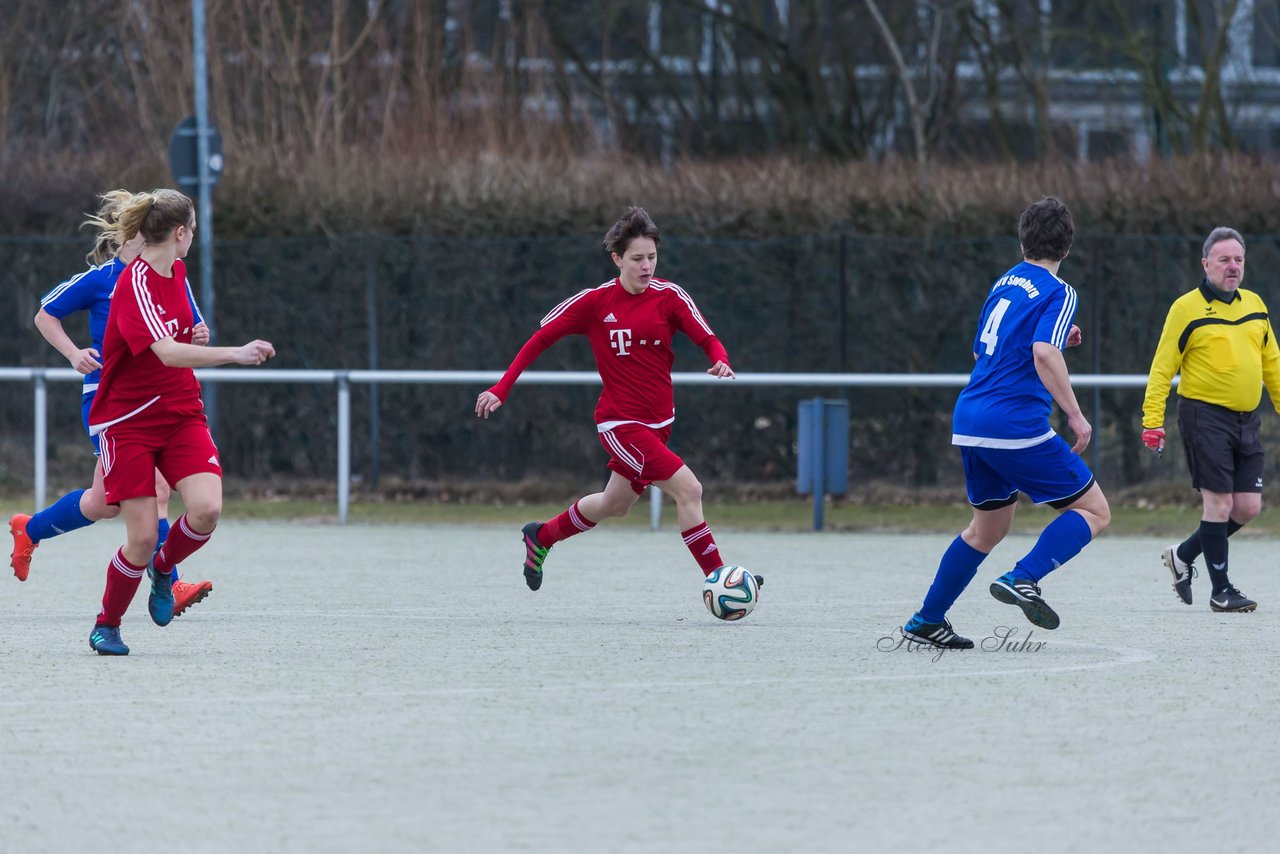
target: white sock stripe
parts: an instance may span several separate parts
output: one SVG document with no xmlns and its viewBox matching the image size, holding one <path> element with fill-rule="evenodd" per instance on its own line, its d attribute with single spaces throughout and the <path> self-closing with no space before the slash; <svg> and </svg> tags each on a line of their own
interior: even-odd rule
<svg viewBox="0 0 1280 854">
<path fill-rule="evenodd" d="M 688 545 L 705 536 L 710 536 L 711 532 L 708 526 L 704 523 L 700 528 L 696 529 L 684 537 L 684 542 Z"/>
<path fill-rule="evenodd" d="M 194 540 L 201 541 L 207 541 L 211 536 L 212 532 L 205 534 L 201 534 L 191 529 L 187 523 L 187 518 L 185 514 L 179 520 L 179 527 L 185 535 Z"/>
<path fill-rule="evenodd" d="M 130 567 L 120 558 L 118 553 L 112 560 L 112 567 L 126 577 L 133 579 L 141 578 L 145 571 L 145 567 L 134 569 Z"/>
<path fill-rule="evenodd" d="M 584 517 L 579 514 L 576 503 L 571 505 L 568 511 L 570 520 L 579 530 L 584 532 L 589 530 L 592 526 L 587 523 Z"/>
</svg>

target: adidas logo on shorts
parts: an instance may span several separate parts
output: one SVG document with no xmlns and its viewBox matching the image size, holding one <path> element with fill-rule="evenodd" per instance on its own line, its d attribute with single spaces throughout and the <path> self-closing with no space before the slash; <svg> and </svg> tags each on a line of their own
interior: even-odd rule
<svg viewBox="0 0 1280 854">
<path fill-rule="evenodd" d="M 220 463 L 216 455 L 212 455 L 209 459 L 208 462 L 212 464 L 220 467 Z"/>
</svg>

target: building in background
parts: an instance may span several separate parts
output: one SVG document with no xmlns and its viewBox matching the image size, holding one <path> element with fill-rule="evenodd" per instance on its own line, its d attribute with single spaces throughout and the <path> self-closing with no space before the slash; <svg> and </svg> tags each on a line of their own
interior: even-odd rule
<svg viewBox="0 0 1280 854">
<path fill-rule="evenodd" d="M 1030 0 L 956 0 L 805 2 L 782 0 L 636 0 L 632 2 L 546 2 L 536 12 L 510 0 L 480 3 L 457 0 L 449 4 L 449 32 L 472 68 L 517 71 L 530 91 L 525 105 L 550 118 L 585 112 L 598 132 L 626 147 L 661 154 L 743 154 L 800 149 L 842 156 L 974 156 L 983 158 L 1069 156 L 1084 160 L 1127 154 L 1141 161 L 1159 154 L 1226 149 L 1270 154 L 1280 147 L 1280 3 L 1275 0 Z"/>
</svg>

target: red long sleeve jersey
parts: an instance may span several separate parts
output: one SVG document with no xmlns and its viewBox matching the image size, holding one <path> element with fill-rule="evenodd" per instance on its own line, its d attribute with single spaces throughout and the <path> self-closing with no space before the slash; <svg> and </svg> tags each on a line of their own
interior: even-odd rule
<svg viewBox="0 0 1280 854">
<path fill-rule="evenodd" d="M 102 350 L 103 373 L 89 415 L 90 432 L 94 434 L 125 419 L 132 419 L 131 424 L 159 422 L 175 417 L 201 415 L 203 411 L 200 386 L 192 369 L 167 367 L 150 348 L 157 341 L 170 337 L 181 343 L 191 344 L 194 319 L 183 260 L 175 260 L 171 277 L 163 276 L 139 257 L 121 272 L 112 295 Z"/>
<path fill-rule="evenodd" d="M 584 290 L 556 306 L 541 320 L 541 327 L 521 349 L 500 381 L 489 390 L 505 402 L 518 376 L 547 348 L 565 336 L 580 333 L 588 338 L 604 387 L 594 413 L 598 429 L 604 431 L 623 423 L 640 423 L 659 428 L 674 421 L 674 404 L 671 372 L 674 361 L 672 342 L 676 330 L 684 333 L 706 353 L 712 364 L 719 361 L 729 364 L 728 355 L 688 294 L 678 284 L 655 277 L 643 292 L 632 295 L 616 278 L 593 289 Z"/>
</svg>

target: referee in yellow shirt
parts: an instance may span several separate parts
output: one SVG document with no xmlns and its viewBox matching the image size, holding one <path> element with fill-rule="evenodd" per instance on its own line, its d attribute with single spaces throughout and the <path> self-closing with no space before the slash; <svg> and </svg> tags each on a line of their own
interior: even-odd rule
<svg viewBox="0 0 1280 854">
<path fill-rule="evenodd" d="M 1143 406 L 1143 442 L 1160 453 L 1165 445 L 1164 417 L 1171 380 L 1180 371 L 1178 421 L 1193 487 L 1201 491 L 1203 509 L 1201 525 L 1187 540 L 1166 550 L 1162 559 L 1173 575 L 1175 592 L 1185 604 L 1192 604 L 1191 578 L 1197 574 L 1193 563 L 1203 552 L 1212 584 L 1210 607 L 1215 612 L 1243 612 L 1255 610 L 1257 603 L 1241 594 L 1228 580 L 1228 537 L 1259 515 L 1263 482 L 1264 456 L 1259 434 L 1261 393 L 1264 384 L 1275 407 L 1280 408 L 1280 354 L 1263 299 L 1242 287 L 1245 263 L 1244 239 L 1234 228 L 1214 228 L 1203 245 L 1202 264 L 1205 276 L 1199 287 L 1179 297 L 1169 310 L 1152 363 Z"/>
</svg>

